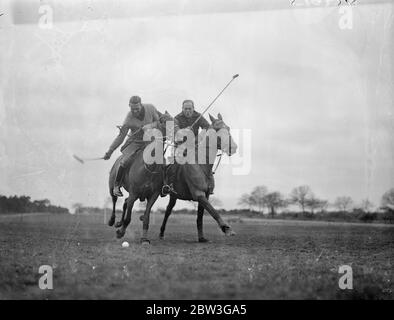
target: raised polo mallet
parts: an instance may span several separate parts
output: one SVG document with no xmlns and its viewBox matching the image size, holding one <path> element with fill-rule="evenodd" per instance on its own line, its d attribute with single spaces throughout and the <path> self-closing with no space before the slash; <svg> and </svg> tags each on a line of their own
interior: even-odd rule
<svg viewBox="0 0 394 320">
<path fill-rule="evenodd" d="M 74 153 L 73 155 L 74 159 L 75 159 L 82 164 L 84 164 L 86 160 L 87 161 L 92 161 L 105 159 L 103 157 L 95 158 L 81 158 L 77 156 Z"/>
<path fill-rule="evenodd" d="M 225 90 L 231 83 L 231 82 L 239 76 L 239 74 L 235 74 L 232 78 L 227 84 L 220 92 L 212 101 L 204 110 L 200 115 L 193 123 L 190 127 L 191 128 L 195 125 L 204 114 L 213 104 Z"/>
</svg>

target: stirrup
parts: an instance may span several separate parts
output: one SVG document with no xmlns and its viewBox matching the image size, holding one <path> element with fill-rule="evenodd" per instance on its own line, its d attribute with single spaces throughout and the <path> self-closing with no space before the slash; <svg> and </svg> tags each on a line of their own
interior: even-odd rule
<svg viewBox="0 0 394 320">
<path fill-rule="evenodd" d="M 120 187 L 116 186 L 113 188 L 113 192 L 114 196 L 121 197 L 123 197 L 123 195 L 120 189 Z"/>
</svg>

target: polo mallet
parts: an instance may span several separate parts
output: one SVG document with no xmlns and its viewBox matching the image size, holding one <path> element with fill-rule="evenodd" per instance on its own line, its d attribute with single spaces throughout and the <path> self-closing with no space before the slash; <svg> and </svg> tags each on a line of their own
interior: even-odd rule
<svg viewBox="0 0 394 320">
<path fill-rule="evenodd" d="M 82 164 L 84 164 L 86 160 L 87 161 L 92 161 L 105 159 L 103 157 L 95 158 L 83 158 L 79 157 L 74 154 L 73 155 L 73 156 L 76 160 Z"/>
<path fill-rule="evenodd" d="M 235 74 L 232 78 L 220 92 L 212 101 L 204 110 L 200 115 L 193 123 L 190 127 L 191 128 L 195 125 L 204 114 L 213 104 L 225 90 L 231 83 L 234 80 L 239 76 L 239 74 Z"/>
<path fill-rule="evenodd" d="M 90 158 L 82 158 L 74 154 L 73 153 L 73 158 L 82 164 L 83 164 L 87 161 L 91 161 L 102 160 L 104 159 L 104 157 Z M 132 137 L 139 132 L 139 131 L 143 129 L 141 127 L 131 134 L 128 134 L 128 137 Z M 118 129 L 121 130 L 122 126 L 117 126 Z"/>
</svg>

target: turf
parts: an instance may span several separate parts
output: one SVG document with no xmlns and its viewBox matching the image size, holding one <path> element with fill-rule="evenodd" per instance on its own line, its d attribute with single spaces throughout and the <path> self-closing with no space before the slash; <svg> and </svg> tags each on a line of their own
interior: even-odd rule
<svg viewBox="0 0 394 320">
<path fill-rule="evenodd" d="M 150 228 L 151 246 L 142 246 L 139 242 L 142 226 L 136 215 L 123 240 L 115 238 L 115 229 L 107 226 L 102 216 L 43 215 L 0 216 L 0 299 L 393 299 L 394 227 L 387 225 L 380 225 L 316 222 L 236 219 L 232 226 L 238 235 L 228 238 L 224 236 L 211 217 L 205 216 L 205 235 L 211 242 L 202 244 L 197 242 L 195 217 L 175 216 L 170 217 L 165 239 L 159 241 L 158 232 L 163 215 L 153 214 Z M 38 285 L 38 269 L 40 265 L 51 265 L 54 269 L 53 290 L 39 290 Z M 342 265 L 351 265 L 353 270 L 353 290 L 339 290 L 338 283 L 340 276 L 337 269 Z M 125 240 L 130 242 L 130 248 L 122 248 L 120 243 Z"/>
</svg>

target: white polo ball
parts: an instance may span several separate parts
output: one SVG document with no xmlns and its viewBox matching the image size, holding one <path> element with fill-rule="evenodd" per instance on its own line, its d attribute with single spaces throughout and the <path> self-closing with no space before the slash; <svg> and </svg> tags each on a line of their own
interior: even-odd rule
<svg viewBox="0 0 394 320">
<path fill-rule="evenodd" d="M 129 243 L 126 241 L 125 240 L 122 244 L 122 247 L 125 248 L 129 247 Z"/>
</svg>

